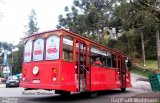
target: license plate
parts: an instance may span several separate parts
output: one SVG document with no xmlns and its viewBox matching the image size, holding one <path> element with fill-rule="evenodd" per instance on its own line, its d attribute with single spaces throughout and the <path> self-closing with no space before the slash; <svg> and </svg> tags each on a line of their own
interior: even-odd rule
<svg viewBox="0 0 160 103">
<path fill-rule="evenodd" d="M 33 80 L 32 83 L 40 83 L 40 80 Z"/>
<path fill-rule="evenodd" d="M 16 83 L 11 83 L 11 85 L 14 85 Z"/>
</svg>

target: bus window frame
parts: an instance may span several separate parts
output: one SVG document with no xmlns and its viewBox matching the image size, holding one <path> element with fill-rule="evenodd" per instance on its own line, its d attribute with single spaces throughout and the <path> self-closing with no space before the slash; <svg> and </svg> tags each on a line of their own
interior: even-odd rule
<svg viewBox="0 0 160 103">
<path fill-rule="evenodd" d="M 82 49 L 83 51 L 84 52 L 84 56 L 85 60 L 83 61 L 86 61 L 85 63 L 87 64 L 87 50 L 87 46 L 86 42 L 77 38 L 75 40 L 75 52 L 76 56 L 75 54 L 76 58 L 75 56 L 76 60 L 75 60 L 77 63 L 77 56 L 79 52 L 80 52 L 80 54 L 81 55 L 83 55 L 83 53 L 81 53 L 81 52 Z M 83 47 L 86 47 L 84 50 L 82 48 L 81 50 L 81 46 L 80 48 L 80 51 L 79 50 L 77 52 L 77 48 L 78 50 L 80 45 L 81 43 L 86 45 Z M 78 48 L 77 46 L 77 41 L 78 43 Z M 79 45 L 79 43 L 80 43 L 80 44 Z M 80 57 L 80 59 L 81 59 L 81 58 Z"/>
<path fill-rule="evenodd" d="M 32 62 L 37 62 L 43 61 L 44 60 L 44 56 L 45 54 L 44 53 L 45 49 L 44 51 L 45 47 L 45 39 L 41 37 L 36 38 L 34 41 L 33 39 L 33 43 L 32 56 Z M 43 49 L 43 57 L 42 55 L 43 59 L 41 60 L 37 60 L 35 61 L 34 58 L 33 54 L 34 50 L 34 44 L 36 40 L 39 40 L 37 39 L 42 39 L 44 41 L 43 46 L 44 46 Z"/>
<path fill-rule="evenodd" d="M 33 56 L 33 46 L 34 40 L 30 39 L 29 39 L 23 44 L 25 44 L 24 49 L 23 57 L 23 62 L 26 63 L 27 63 L 32 62 Z M 32 42 L 32 46 L 31 50 L 32 48 L 31 53 L 31 57 L 30 61 L 27 61 L 27 62 L 24 60 L 25 58 L 25 53 L 24 55 L 25 51 L 25 47 L 28 41 L 31 41 Z"/>
<path fill-rule="evenodd" d="M 97 49 L 101 51 L 105 51 L 106 53 L 106 50 L 103 50 L 98 46 L 94 44 L 90 44 L 90 49 L 89 47 L 90 51 L 90 62 L 91 66 L 101 67 L 105 68 L 107 67 L 102 65 L 104 64 L 100 65 L 94 65 L 94 60 L 92 64 L 91 59 L 92 58 L 91 53 L 92 53 L 91 48 L 93 48 Z M 101 59 L 100 62 L 102 63 Z M 100 55 L 102 54 L 97 54 Z"/>
<path fill-rule="evenodd" d="M 74 39 L 76 39 L 72 36 L 70 35 L 65 35 L 61 36 L 62 38 L 62 43 L 61 41 L 62 45 L 62 59 L 61 57 L 62 61 L 69 62 L 74 62 Z M 63 46 L 64 48 L 63 43 L 64 45 L 63 40 L 65 36 L 68 36 L 72 38 L 73 39 L 72 42 L 73 40 L 72 53 L 72 60 L 70 59 L 64 59 L 63 56 L 63 50 L 64 52 Z"/>
<path fill-rule="evenodd" d="M 42 60 L 49 61 L 53 61 L 61 59 L 60 58 L 61 49 L 60 46 L 61 42 L 61 38 L 64 38 L 61 36 L 56 34 L 52 34 L 50 35 L 45 38 L 44 45 L 45 45 L 44 48 L 44 59 Z M 46 53 L 47 55 L 46 51 L 47 47 L 46 49 L 47 41 L 47 39 L 51 37 L 51 36 L 55 36 L 59 37 L 59 58 L 58 59 L 54 59 L 48 60 L 46 58 Z"/>
<path fill-rule="evenodd" d="M 97 66 L 97 67 L 102 67 L 103 68 L 109 69 L 110 68 L 110 69 L 115 69 L 116 68 L 116 64 L 115 64 L 115 66 L 113 66 L 113 56 L 116 56 L 115 53 L 112 52 L 113 52 L 104 48 L 102 48 L 94 44 L 90 44 L 90 64 L 91 64 L 91 66 Z M 95 49 L 98 49 L 100 51 L 104 53 L 106 53 L 106 56 L 105 57 L 106 57 L 105 62 L 106 62 L 105 66 L 103 65 L 103 61 L 101 60 L 101 57 L 100 57 L 100 61 L 101 61 L 102 65 L 94 65 L 94 60 L 93 63 L 91 62 L 92 56 L 91 55 L 92 52 L 91 52 L 91 48 L 95 48 Z M 108 61 L 108 59 L 110 59 L 110 64 L 108 65 L 108 62 L 107 61 Z M 101 54 L 98 54 L 98 55 L 105 56 Z M 110 56 L 108 56 L 108 53 L 110 54 Z M 116 62 L 115 63 L 116 63 Z"/>
</svg>

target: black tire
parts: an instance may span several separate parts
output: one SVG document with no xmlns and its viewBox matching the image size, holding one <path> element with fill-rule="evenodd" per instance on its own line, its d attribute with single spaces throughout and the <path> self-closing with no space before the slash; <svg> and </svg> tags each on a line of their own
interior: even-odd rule
<svg viewBox="0 0 160 103">
<path fill-rule="evenodd" d="M 89 92 L 89 97 L 92 98 L 96 98 L 98 96 L 98 92 Z"/>
<path fill-rule="evenodd" d="M 71 93 L 72 92 L 64 91 L 59 94 L 64 97 L 65 97 L 70 95 Z"/>
<path fill-rule="evenodd" d="M 8 85 L 6 85 L 6 88 L 8 88 Z"/>
<path fill-rule="evenodd" d="M 126 88 L 121 88 L 121 92 L 126 92 Z"/>
</svg>

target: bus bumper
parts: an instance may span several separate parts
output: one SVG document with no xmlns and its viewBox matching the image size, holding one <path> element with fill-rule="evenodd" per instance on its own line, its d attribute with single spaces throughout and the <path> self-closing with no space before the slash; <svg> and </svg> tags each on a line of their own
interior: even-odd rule
<svg viewBox="0 0 160 103">
<path fill-rule="evenodd" d="M 76 86 L 72 85 L 59 85 L 45 84 L 30 84 L 20 83 L 20 87 L 26 88 L 29 89 L 38 89 L 51 90 L 61 90 L 73 92 L 76 92 Z"/>
</svg>

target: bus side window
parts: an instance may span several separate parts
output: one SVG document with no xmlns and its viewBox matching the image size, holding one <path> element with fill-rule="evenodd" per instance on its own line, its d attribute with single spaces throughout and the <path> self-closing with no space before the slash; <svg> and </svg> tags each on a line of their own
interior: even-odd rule
<svg viewBox="0 0 160 103">
<path fill-rule="evenodd" d="M 106 57 L 106 67 L 112 67 L 112 54 L 109 52 L 105 53 L 107 54 Z"/>
<path fill-rule="evenodd" d="M 132 65 L 130 60 L 128 59 L 126 59 L 125 62 L 126 66 L 126 70 L 130 70 L 129 69 Z"/>
<path fill-rule="evenodd" d="M 111 62 L 112 64 L 111 59 L 111 58 L 107 58 L 107 67 L 111 67 Z"/>
<path fill-rule="evenodd" d="M 94 60 L 91 56 L 90 59 L 91 64 L 93 64 Z"/>
<path fill-rule="evenodd" d="M 116 55 L 114 54 L 112 55 L 112 59 L 113 63 L 112 61 L 112 67 L 115 68 L 116 68 Z"/>
<path fill-rule="evenodd" d="M 98 66 L 105 66 L 106 64 L 104 61 L 106 60 L 105 55 L 106 55 L 105 51 L 104 51 L 97 47 L 93 45 L 91 45 L 90 48 L 91 56 L 90 54 L 91 58 L 90 56 L 91 60 L 90 58 L 91 65 Z"/>
<path fill-rule="evenodd" d="M 118 69 L 120 69 L 120 56 L 118 56 Z"/>
<path fill-rule="evenodd" d="M 64 36 L 63 39 L 63 60 L 73 61 L 73 37 L 69 36 Z"/>
<path fill-rule="evenodd" d="M 96 59 L 99 60 L 99 64 L 101 64 L 98 66 L 108 67 L 115 68 L 116 66 L 116 58 L 115 54 L 112 53 L 108 51 L 104 50 L 101 49 L 93 45 L 90 46 L 91 55 L 89 56 L 91 56 L 90 59 L 91 64 L 94 65 L 94 61 L 95 63 Z"/>
<path fill-rule="evenodd" d="M 101 54 L 101 58 L 102 66 L 105 67 L 107 66 L 106 61 L 107 57 L 106 59 L 106 52 L 104 51 L 101 52 L 104 54 Z"/>
</svg>

